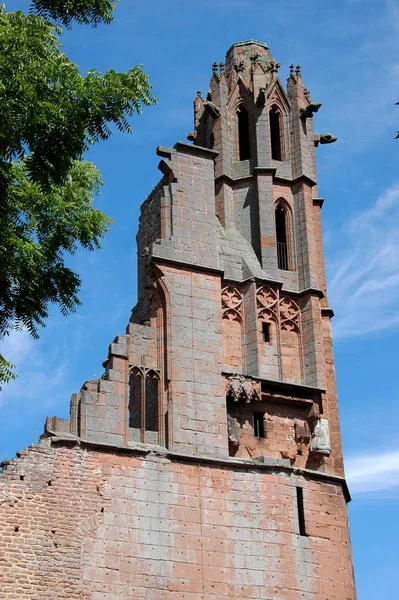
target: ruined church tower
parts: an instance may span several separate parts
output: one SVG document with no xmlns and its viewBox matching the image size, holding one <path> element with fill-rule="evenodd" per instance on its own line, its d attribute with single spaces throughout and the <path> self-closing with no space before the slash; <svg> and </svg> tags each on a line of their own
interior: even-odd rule
<svg viewBox="0 0 399 600">
<path fill-rule="evenodd" d="M 72 396 L 69 420 L 48 417 L 41 441 L 20 452 L 0 476 L 1 530 L 0 586 L 5 599 L 27 600 L 356 600 L 346 506 L 350 498 L 344 477 L 330 323 L 333 314 L 327 300 L 320 214 L 323 202 L 318 193 L 315 154 L 317 145 L 336 141 L 331 134 L 315 134 L 312 120 L 319 107 L 303 84 L 300 67 L 291 66 L 286 87 L 279 79 L 279 66 L 264 43 L 250 40 L 232 45 L 224 63 L 213 65 L 209 92 L 194 99 L 194 131 L 189 134 L 190 143 L 178 143 L 172 148 L 159 146 L 161 180 L 142 205 L 138 235 L 138 299 L 124 335 L 118 335 L 110 346 L 101 379 L 87 382 Z"/>
</svg>

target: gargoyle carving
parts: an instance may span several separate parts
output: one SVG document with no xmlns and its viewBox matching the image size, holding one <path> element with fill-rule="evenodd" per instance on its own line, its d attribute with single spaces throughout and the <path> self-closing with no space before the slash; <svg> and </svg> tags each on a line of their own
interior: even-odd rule
<svg viewBox="0 0 399 600">
<path fill-rule="evenodd" d="M 265 93 L 266 89 L 265 87 L 260 87 L 259 89 L 258 96 L 256 100 L 256 103 L 258 107 L 262 107 L 264 106 L 266 101 L 266 97 Z"/>
<path fill-rule="evenodd" d="M 306 108 L 301 108 L 300 111 L 300 117 L 303 119 L 312 118 L 313 114 L 313 113 L 318 112 L 319 108 L 322 106 L 321 103 L 309 103 Z"/>
<path fill-rule="evenodd" d="M 319 134 L 314 134 L 314 144 L 316 147 L 320 144 L 328 144 L 333 143 L 337 141 L 337 137 L 332 135 L 333 134 L 326 133 L 323 133 Z"/>
<path fill-rule="evenodd" d="M 217 118 L 220 116 L 220 110 L 218 106 L 210 101 L 206 100 L 203 103 L 203 104 L 205 108 L 215 120 Z"/>
</svg>

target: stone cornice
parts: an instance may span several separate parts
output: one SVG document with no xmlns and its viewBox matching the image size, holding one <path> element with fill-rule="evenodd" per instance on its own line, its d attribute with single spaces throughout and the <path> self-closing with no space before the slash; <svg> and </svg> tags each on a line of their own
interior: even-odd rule
<svg viewBox="0 0 399 600">
<path fill-rule="evenodd" d="M 263 457 L 256 460 L 250 460 L 231 458 L 220 458 L 196 454 L 174 452 L 162 447 L 139 445 L 135 446 L 119 445 L 109 443 L 97 442 L 83 439 L 76 436 L 52 436 L 51 441 L 52 446 L 58 445 L 63 446 L 77 446 L 95 451 L 110 452 L 117 452 L 123 454 L 157 457 L 182 462 L 188 462 L 196 464 L 212 465 L 232 470 L 265 471 L 273 472 L 280 471 L 295 477 L 301 476 L 305 478 L 341 485 L 346 502 L 350 502 L 351 498 L 345 478 L 335 475 L 304 468 L 291 467 L 289 460 L 269 457 Z"/>
<path fill-rule="evenodd" d="M 301 175 L 292 179 L 276 175 L 277 169 L 273 167 L 254 167 L 252 171 L 252 175 L 247 175 L 240 177 L 234 178 L 226 174 L 222 174 L 215 178 L 215 183 L 224 182 L 231 184 L 229 185 L 245 180 L 250 180 L 259 175 L 268 175 L 272 176 L 274 182 L 292 185 L 303 182 L 312 187 L 316 186 L 318 183 L 306 175 Z M 322 205 L 323 199 L 314 199 L 314 202 L 320 200 Z"/>
<path fill-rule="evenodd" d="M 215 159 L 219 153 L 213 150 L 208 148 L 187 143 L 183 142 L 178 142 L 174 145 L 174 149 L 178 152 L 186 153 L 187 154 L 205 156 L 206 158 L 210 158 Z"/>
<path fill-rule="evenodd" d="M 251 375 L 250 378 L 261 383 L 268 384 L 271 386 L 282 389 L 288 390 L 292 392 L 298 391 L 302 393 L 307 392 L 314 394 L 318 394 L 325 393 L 327 389 L 314 386 L 310 386 L 303 384 L 284 382 L 279 380 L 275 380 L 256 377 Z M 237 373 L 222 371 L 222 375 L 228 376 L 237 375 Z"/>
<path fill-rule="evenodd" d="M 157 263 L 168 264 L 179 267 L 186 270 L 216 274 L 220 275 L 223 279 L 224 270 L 210 266 L 194 264 L 195 263 L 186 262 L 176 259 L 169 257 L 163 257 L 155 255 L 151 256 L 152 262 L 156 267 Z"/>
<path fill-rule="evenodd" d="M 320 298 L 320 299 L 324 298 L 324 294 L 322 290 L 318 288 L 314 288 L 310 287 L 302 290 L 297 291 L 286 288 L 283 288 L 284 282 L 276 280 L 270 279 L 264 279 L 257 277 L 251 277 L 244 280 L 236 280 L 227 278 L 224 280 L 226 283 L 239 284 L 243 285 L 254 281 L 255 282 L 261 284 L 266 284 L 279 289 L 283 292 L 294 297 L 299 298 L 305 296 L 316 296 Z"/>
<path fill-rule="evenodd" d="M 196 145 L 183 142 L 177 142 L 173 148 L 168 147 L 159 145 L 156 150 L 156 154 L 164 158 L 170 159 L 172 155 L 177 152 L 200 156 L 205 156 L 205 157 L 214 159 L 218 156 L 218 152 L 211 149 Z"/>
</svg>

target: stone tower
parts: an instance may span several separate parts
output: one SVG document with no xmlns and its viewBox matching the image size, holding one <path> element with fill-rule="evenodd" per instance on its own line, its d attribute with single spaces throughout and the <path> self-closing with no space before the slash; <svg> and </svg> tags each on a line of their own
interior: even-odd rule
<svg viewBox="0 0 399 600">
<path fill-rule="evenodd" d="M 350 496 L 344 479 L 330 325 L 332 313 L 327 301 L 320 218 L 323 200 L 318 196 L 315 163 L 315 145 L 336 141 L 332 135 L 313 132 L 313 114 L 319 109 L 302 83 L 300 68 L 291 66 L 286 88 L 278 77 L 279 66 L 264 43 L 250 41 L 234 44 L 227 53 L 225 64 L 214 64 L 209 92 L 204 98 L 199 91 L 194 101 L 195 130 L 188 135 L 193 144 L 177 143 L 174 148 L 158 147 L 162 179 L 142 205 L 138 236 L 138 300 L 125 333 L 110 344 L 102 378 L 87 382 L 72 396 L 70 421 L 49 416 L 41 442 L 19 453 L 0 477 L 3 593 L 6 599 L 131 600 L 356 600 L 346 507 Z"/>
</svg>

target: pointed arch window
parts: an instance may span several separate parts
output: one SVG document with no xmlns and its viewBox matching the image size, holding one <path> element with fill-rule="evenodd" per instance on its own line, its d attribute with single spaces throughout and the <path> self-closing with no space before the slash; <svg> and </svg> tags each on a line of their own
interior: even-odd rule
<svg viewBox="0 0 399 600">
<path fill-rule="evenodd" d="M 281 112 L 278 106 L 275 103 L 271 108 L 269 112 L 270 137 L 271 141 L 271 154 L 273 160 L 282 161 L 284 160 L 283 128 L 283 121 Z"/>
<path fill-rule="evenodd" d="M 129 387 L 128 422 L 129 428 L 135 429 L 139 435 L 141 442 L 158 443 L 159 421 L 159 390 L 160 377 L 159 372 L 154 369 L 148 369 L 144 367 L 135 366 L 130 370 Z"/>
<path fill-rule="evenodd" d="M 248 112 L 245 107 L 241 105 L 238 109 L 237 113 L 238 129 L 238 153 L 240 161 L 249 160 L 251 157 L 250 147 L 249 124 L 249 117 Z"/>
<path fill-rule="evenodd" d="M 282 202 L 278 202 L 275 209 L 275 221 L 276 235 L 278 268 L 281 270 L 293 270 L 293 260 L 290 217 L 288 209 Z"/>
</svg>

